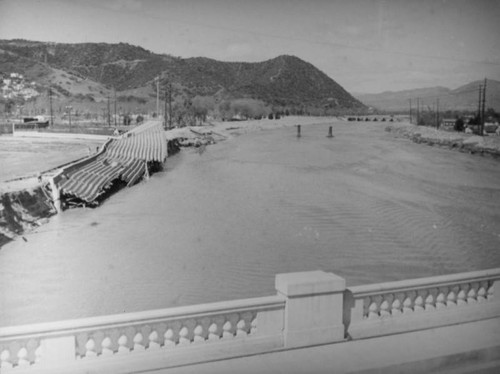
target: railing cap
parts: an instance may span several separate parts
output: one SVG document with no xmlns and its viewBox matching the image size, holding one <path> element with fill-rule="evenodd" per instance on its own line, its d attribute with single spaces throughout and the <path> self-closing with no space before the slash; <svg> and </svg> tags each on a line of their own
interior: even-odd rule
<svg viewBox="0 0 500 374">
<path fill-rule="evenodd" d="M 275 280 L 275 287 L 278 292 L 288 297 L 312 295 L 337 292 L 343 292 L 346 286 L 345 279 L 334 274 L 321 271 L 311 271 L 307 272 L 301 272 L 277 274 Z"/>
</svg>

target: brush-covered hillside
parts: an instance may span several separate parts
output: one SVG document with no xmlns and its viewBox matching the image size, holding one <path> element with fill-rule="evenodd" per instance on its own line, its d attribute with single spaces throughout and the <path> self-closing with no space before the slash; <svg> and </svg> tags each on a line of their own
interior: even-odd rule
<svg viewBox="0 0 500 374">
<path fill-rule="evenodd" d="M 367 108 L 332 79 L 309 63 L 293 56 L 283 55 L 270 60 L 256 63 L 224 62 L 201 57 L 184 59 L 164 54 L 156 54 L 137 46 L 121 43 L 117 44 L 95 43 L 69 44 L 51 43 L 21 40 L 0 40 L 0 78 L 9 79 L 12 73 L 22 75 L 22 87 L 27 87 L 39 93 L 38 100 L 30 96 L 26 99 L 43 101 L 50 86 L 62 105 L 81 103 L 86 103 L 90 106 L 100 106 L 115 95 L 120 105 L 132 107 L 148 106 L 153 108 L 156 101 L 156 77 L 161 76 L 161 89 L 163 98 L 168 82 L 172 85 L 173 100 L 180 98 L 191 99 L 197 96 L 210 97 L 217 102 L 244 98 L 262 101 L 270 107 L 323 114 L 329 112 L 362 111 Z M 10 89 L 2 89 L 3 101 L 18 99 L 22 94 L 14 91 L 11 82 Z"/>
</svg>

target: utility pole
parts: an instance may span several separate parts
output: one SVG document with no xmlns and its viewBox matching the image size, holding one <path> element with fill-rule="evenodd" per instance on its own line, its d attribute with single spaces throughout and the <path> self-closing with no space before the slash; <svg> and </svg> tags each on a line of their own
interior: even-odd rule
<svg viewBox="0 0 500 374">
<path fill-rule="evenodd" d="M 412 122 L 412 102 L 410 97 L 409 102 L 409 111 L 410 125 Z"/>
<path fill-rule="evenodd" d="M 483 99 L 482 103 L 481 114 L 481 126 L 480 135 L 483 136 L 484 134 L 485 113 L 486 92 L 486 83 L 487 85 L 486 77 L 484 81 L 482 100 Z"/>
<path fill-rule="evenodd" d="M 478 131 L 480 134 L 481 130 L 481 117 L 482 99 L 482 85 L 479 85 L 479 99 L 478 104 L 477 119 Z"/>
<path fill-rule="evenodd" d="M 440 126 L 439 125 L 439 98 L 437 98 L 436 101 L 436 127 L 438 130 Z"/>
<path fill-rule="evenodd" d="M 117 117 L 116 119 L 117 113 L 117 101 L 116 94 L 116 90 L 114 87 L 114 125 L 116 128 L 117 124 Z"/>
<path fill-rule="evenodd" d="M 164 110 L 164 119 L 163 123 L 165 128 L 167 127 L 167 116 L 168 94 L 168 89 L 165 89 L 165 93 Z"/>
<path fill-rule="evenodd" d="M 172 84 L 173 83 L 169 82 L 169 90 L 168 88 L 169 95 L 168 99 L 169 105 L 169 117 L 168 124 L 169 122 L 168 128 L 171 129 L 172 127 Z"/>
<path fill-rule="evenodd" d="M 159 86 L 160 76 L 158 76 L 156 77 L 157 89 L 157 95 L 156 110 L 157 118 L 159 115 Z"/>
<path fill-rule="evenodd" d="M 68 110 L 69 120 L 69 126 L 71 129 L 71 114 L 72 106 L 66 106 L 67 112 Z"/>
<path fill-rule="evenodd" d="M 52 90 L 50 85 L 49 88 L 49 96 L 50 114 L 50 127 L 53 127 L 53 113 L 52 96 Z"/>
<path fill-rule="evenodd" d="M 419 122 L 420 118 L 420 98 L 417 98 L 417 125 L 418 127 L 420 120 Z"/>
<path fill-rule="evenodd" d="M 108 126 L 109 128 L 111 124 L 110 117 L 110 109 L 111 111 L 110 104 L 110 97 L 108 93 L 107 100 L 107 118 Z"/>
</svg>

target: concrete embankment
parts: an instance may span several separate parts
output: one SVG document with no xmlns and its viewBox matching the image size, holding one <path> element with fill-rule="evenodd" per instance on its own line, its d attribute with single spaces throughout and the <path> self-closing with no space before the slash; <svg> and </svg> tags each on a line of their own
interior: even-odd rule
<svg viewBox="0 0 500 374">
<path fill-rule="evenodd" d="M 500 137 L 494 136 L 481 137 L 476 135 L 454 132 L 442 131 L 432 128 L 407 124 L 396 124 L 387 126 L 385 130 L 398 136 L 407 138 L 416 143 L 421 143 L 433 146 L 439 146 L 457 150 L 463 152 L 474 154 L 479 154 L 489 156 L 496 158 L 500 158 Z"/>
</svg>

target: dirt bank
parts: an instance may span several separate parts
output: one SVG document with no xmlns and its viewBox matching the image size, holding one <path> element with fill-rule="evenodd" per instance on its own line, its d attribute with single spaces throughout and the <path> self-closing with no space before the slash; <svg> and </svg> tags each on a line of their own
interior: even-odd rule
<svg viewBox="0 0 500 374">
<path fill-rule="evenodd" d="M 48 218 L 56 213 L 51 201 L 38 180 L 36 171 L 55 164 L 59 162 L 68 160 L 68 154 L 75 158 L 91 148 L 85 144 L 78 149 L 79 153 L 73 150 L 75 143 L 68 143 L 71 149 L 62 148 L 58 146 L 51 154 L 51 162 L 34 160 L 33 153 L 42 154 L 49 148 L 55 148 L 54 140 L 50 139 L 37 140 L 38 149 L 33 150 L 35 141 L 31 139 L 27 141 L 3 137 L 2 141 L 10 146 L 5 148 L 4 153 L 11 158 L 5 165 L 11 165 L 12 171 L 25 170 L 29 166 L 34 174 L 30 177 L 21 177 L 0 183 L 0 247 L 15 237 L 30 231 L 46 222 Z M 168 149 L 168 155 L 176 154 L 181 147 L 194 147 L 201 154 L 208 145 L 250 132 L 271 129 L 294 126 L 298 124 L 309 125 L 320 123 L 330 123 L 333 118 L 321 117 L 294 117 L 290 116 L 277 120 L 254 120 L 234 122 L 214 122 L 203 126 L 179 128 L 167 131 Z M 20 146 L 29 147 L 30 153 L 24 158 L 19 156 L 17 151 Z"/>
<path fill-rule="evenodd" d="M 41 186 L 32 188 L 26 189 L 20 191 L 4 192 L 0 195 L 0 247 L 11 240 L 16 236 L 32 230 L 47 222 L 49 216 L 57 214 L 48 196 Z"/>
<path fill-rule="evenodd" d="M 483 137 L 469 134 L 454 132 L 442 131 L 432 128 L 414 125 L 406 123 L 388 125 L 385 130 L 398 136 L 407 138 L 417 143 L 422 143 L 434 146 L 440 146 L 468 153 L 489 156 L 496 158 L 500 158 L 500 137 L 496 136 L 487 136 Z"/>
</svg>

